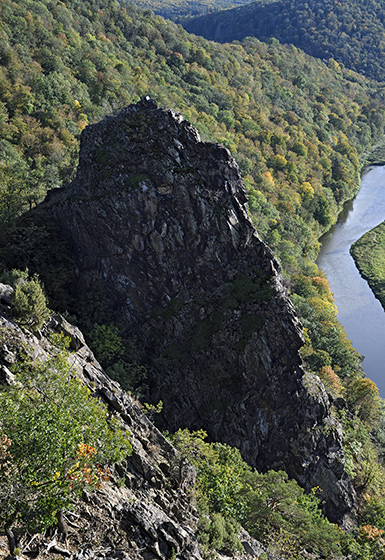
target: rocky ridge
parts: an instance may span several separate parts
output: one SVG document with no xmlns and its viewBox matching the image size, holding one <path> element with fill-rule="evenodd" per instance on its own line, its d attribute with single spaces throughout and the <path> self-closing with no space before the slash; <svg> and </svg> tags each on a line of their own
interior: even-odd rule
<svg viewBox="0 0 385 560">
<path fill-rule="evenodd" d="M 78 171 L 75 180 L 65 189 L 51 192 L 43 206 L 71 242 L 76 270 L 76 293 L 81 294 L 90 290 L 95 281 L 103 285 L 108 305 L 125 325 L 127 336 L 134 336 L 145 352 L 149 374 L 149 399 L 164 401 L 162 425 L 172 430 L 180 427 L 205 428 L 211 438 L 238 447 L 247 461 L 259 469 L 283 469 L 307 489 L 318 485 L 322 488 L 329 519 L 340 522 L 353 505 L 354 494 L 345 471 L 341 429 L 331 413 L 330 403 L 319 379 L 304 372 L 298 350 L 303 343 L 301 327 L 288 298 L 278 262 L 268 247 L 260 240 L 247 215 L 245 189 L 237 164 L 223 146 L 200 141 L 198 132 L 177 113 L 161 109 L 150 99 L 146 99 L 86 129 L 82 132 Z"/>
<path fill-rule="evenodd" d="M 70 339 L 72 369 L 90 389 L 95 397 L 102 399 L 130 432 L 132 454 L 123 462 L 116 466 L 111 481 L 92 493 L 83 493 L 83 498 L 77 503 L 74 511 L 65 513 L 68 534 L 65 546 L 57 537 L 39 535 L 21 546 L 23 555 L 41 558 L 49 558 L 56 554 L 76 560 L 116 559 L 121 560 L 167 560 L 172 557 L 176 560 L 203 560 L 196 536 L 198 519 L 194 501 L 195 470 L 185 461 L 180 470 L 181 458 L 178 452 L 150 421 L 135 401 L 105 374 L 84 340 L 82 333 L 59 315 L 52 316 L 37 336 L 22 328 L 12 320 L 10 312 L 12 288 L 0 283 L 0 384 L 13 384 L 16 378 L 10 369 L 17 361 L 20 348 L 27 349 L 34 360 L 44 360 L 52 354 L 52 345 L 49 338 L 53 333 L 62 333 Z M 236 557 L 241 560 L 256 558 L 266 552 L 268 560 L 278 560 L 243 530 L 239 536 L 245 551 Z M 0 535 L 0 553 L 6 554 L 6 547 Z"/>
</svg>

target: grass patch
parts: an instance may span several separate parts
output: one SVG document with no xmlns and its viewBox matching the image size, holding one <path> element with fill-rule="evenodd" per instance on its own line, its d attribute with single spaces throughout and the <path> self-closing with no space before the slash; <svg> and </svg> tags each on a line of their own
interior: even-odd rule
<svg viewBox="0 0 385 560">
<path fill-rule="evenodd" d="M 385 310 L 385 221 L 365 234 L 357 241 L 353 244 L 350 250 L 352 256 L 362 276 L 368 283 L 375 295 L 380 301 Z"/>
</svg>

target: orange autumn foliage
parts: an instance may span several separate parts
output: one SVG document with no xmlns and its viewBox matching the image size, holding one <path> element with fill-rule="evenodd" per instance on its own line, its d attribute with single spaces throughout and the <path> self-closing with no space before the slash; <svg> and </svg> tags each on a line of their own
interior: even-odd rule
<svg viewBox="0 0 385 560">
<path fill-rule="evenodd" d="M 343 390 L 343 386 L 339 377 L 330 366 L 325 366 L 321 368 L 320 376 L 327 390 L 331 391 L 335 396 L 340 396 Z"/>
</svg>

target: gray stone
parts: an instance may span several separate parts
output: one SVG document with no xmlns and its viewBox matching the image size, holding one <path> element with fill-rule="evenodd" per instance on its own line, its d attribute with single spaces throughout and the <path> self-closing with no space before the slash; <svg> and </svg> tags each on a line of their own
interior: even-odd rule
<svg viewBox="0 0 385 560">
<path fill-rule="evenodd" d="M 0 303 L 3 303 L 2 304 L 10 307 L 12 304 L 12 297 L 13 291 L 14 291 L 12 287 L 8 285 L 0 283 Z"/>
<path fill-rule="evenodd" d="M 147 99 L 83 130 L 77 177 L 68 187 L 49 196 L 45 206 L 69 238 L 74 249 L 79 293 L 87 291 L 95 280 L 104 285 L 110 307 L 126 326 L 127 334 L 136 337 L 149 359 L 149 393 L 145 399 L 163 400 L 162 425 L 172 430 L 182 427 L 207 429 L 210 438 L 239 447 L 245 460 L 260 470 L 283 469 L 308 490 L 318 485 L 322 488 L 326 511 L 331 520 L 340 522 L 353 506 L 354 494 L 345 470 L 341 430 L 331 414 L 330 403 L 321 383 L 304 373 L 299 352 L 303 339 L 301 326 L 289 300 L 279 264 L 269 248 L 260 240 L 247 214 L 245 188 L 236 162 L 224 146 L 200 141 L 197 131 L 177 113 L 159 109 L 153 101 Z M 114 396 L 106 393 L 105 397 L 115 410 L 121 410 Z M 142 464 L 144 477 L 151 475 L 146 466 Z"/>
</svg>

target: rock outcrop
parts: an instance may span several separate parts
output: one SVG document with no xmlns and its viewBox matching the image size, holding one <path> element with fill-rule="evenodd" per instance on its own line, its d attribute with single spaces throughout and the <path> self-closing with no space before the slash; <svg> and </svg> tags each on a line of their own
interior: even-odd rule
<svg viewBox="0 0 385 560">
<path fill-rule="evenodd" d="M 71 242 L 76 269 L 78 293 L 86 292 L 94 282 L 102 283 L 110 307 L 143 348 L 148 360 L 150 398 L 164 401 L 162 424 L 172 431 L 178 427 L 205 428 L 211 438 L 238 447 L 247 461 L 259 469 L 283 469 L 307 489 L 319 485 L 322 489 L 329 518 L 339 522 L 352 507 L 353 494 L 344 466 L 341 429 L 332 416 L 328 398 L 319 379 L 304 373 L 298 350 L 303 343 L 301 327 L 286 293 L 278 262 L 268 247 L 260 240 L 247 215 L 245 190 L 237 164 L 225 147 L 201 141 L 197 131 L 177 113 L 158 108 L 153 101 L 147 99 L 83 130 L 77 177 L 66 189 L 51 192 L 44 206 Z"/>
<path fill-rule="evenodd" d="M 45 360 L 53 351 L 48 336 L 56 332 L 62 332 L 69 337 L 74 351 L 71 355 L 72 368 L 95 395 L 103 400 L 129 430 L 132 453 L 125 462 L 119 465 L 110 483 L 105 483 L 102 488 L 91 494 L 86 494 L 78 504 L 74 515 L 68 513 L 69 529 L 68 544 L 71 552 L 78 554 L 79 558 L 96 558 L 95 550 L 99 549 L 99 557 L 109 556 L 123 560 L 127 558 L 168 559 L 174 552 L 176 558 L 202 560 L 196 538 L 197 515 L 192 494 L 193 468 L 184 464 L 183 486 L 179 479 L 179 454 L 154 426 L 132 399 L 118 385 L 107 377 L 85 343 L 82 333 L 58 315 L 51 317 L 39 338 L 20 328 L 8 317 L 0 312 L 0 327 L 2 335 L 0 347 L 0 383 L 14 383 L 14 377 L 10 369 L 15 362 L 21 349 L 27 350 L 34 359 Z M 38 543 L 34 542 L 32 552 Z"/>
<path fill-rule="evenodd" d="M 64 512 L 67 536 L 65 545 L 51 535 L 36 535 L 24 542 L 22 549 L 23 556 L 42 558 L 52 557 L 47 552 L 60 557 L 70 556 L 72 560 L 170 560 L 203 560 L 197 538 L 198 517 L 194 495 L 195 471 L 186 461 L 182 462 L 179 453 L 151 422 L 135 401 L 105 374 L 84 340 L 82 333 L 59 315 L 52 316 L 37 337 L 19 326 L 12 320 L 10 312 L 12 288 L 0 283 L 0 385 L 16 383 L 16 378 L 11 369 L 18 360 L 20 352 L 28 352 L 34 360 L 45 360 L 57 352 L 50 339 L 53 333 L 62 333 L 68 338 L 72 352 L 69 357 L 72 373 L 77 375 L 90 389 L 94 395 L 108 405 L 109 409 L 129 431 L 132 452 L 125 461 L 116 466 L 109 482 L 104 482 L 101 488 L 92 493 L 84 492 L 73 512 Z M 243 530 L 238 536 L 245 550 L 236 555 L 237 560 L 258 559 L 263 552 L 268 560 L 281 560 Z M 6 554 L 5 537 L 0 536 L 0 552 Z M 235 557 L 218 555 L 218 560 Z"/>
</svg>

